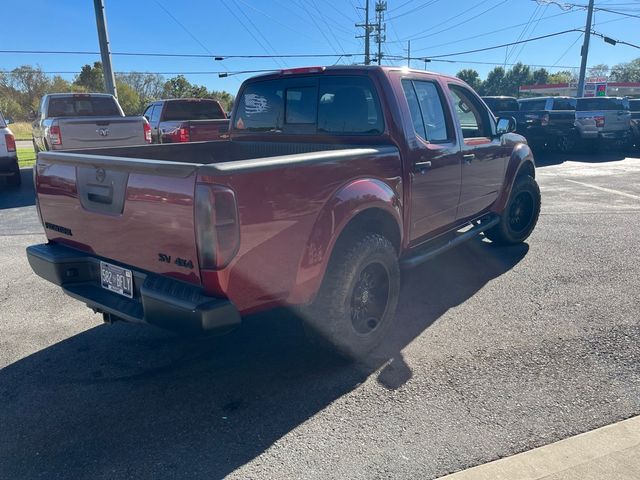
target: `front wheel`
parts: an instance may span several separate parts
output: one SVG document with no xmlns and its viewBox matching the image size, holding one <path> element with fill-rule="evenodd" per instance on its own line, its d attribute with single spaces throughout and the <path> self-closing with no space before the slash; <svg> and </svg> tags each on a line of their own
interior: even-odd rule
<svg viewBox="0 0 640 480">
<path fill-rule="evenodd" d="M 314 343 L 329 347 L 350 359 L 360 359 L 381 343 L 394 319 L 400 290 L 400 273 L 396 250 L 388 239 L 378 234 L 370 234 L 360 238 L 342 242 L 336 246 L 337 250 L 332 256 L 319 293 L 313 304 L 302 311 L 303 319 L 308 336 Z"/>
<path fill-rule="evenodd" d="M 500 223 L 494 227 L 485 232 L 485 236 L 497 244 L 504 245 L 508 245 L 520 243 L 527 239 L 535 227 L 539 216 L 541 204 L 541 197 L 538 185 L 534 178 L 528 175 L 517 178 L 513 187 L 507 203 L 504 210 L 501 215 Z"/>
</svg>

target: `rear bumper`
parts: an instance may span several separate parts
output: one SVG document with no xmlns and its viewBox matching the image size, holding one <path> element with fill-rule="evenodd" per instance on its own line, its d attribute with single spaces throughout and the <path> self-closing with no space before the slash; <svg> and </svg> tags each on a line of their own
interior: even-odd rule
<svg viewBox="0 0 640 480">
<path fill-rule="evenodd" d="M 629 136 L 629 130 L 619 130 L 617 131 L 599 132 L 599 137 L 604 140 L 616 140 L 621 139 L 623 140 L 628 138 Z"/>
<path fill-rule="evenodd" d="M 0 176 L 14 175 L 19 172 L 18 160 L 16 156 L 7 156 L 5 157 L 0 157 Z"/>
<path fill-rule="evenodd" d="M 230 328 L 240 324 L 240 316 L 234 305 L 228 300 L 204 295 L 200 288 L 171 278 L 137 270 L 126 265 L 120 266 L 130 269 L 133 275 L 134 291 L 132 300 L 122 295 L 102 289 L 100 279 L 100 261 L 105 260 L 115 264 L 119 263 L 54 243 L 32 245 L 27 248 L 28 261 L 36 274 L 62 288 L 66 294 L 83 302 L 96 311 L 131 322 L 151 324 L 172 330 L 194 332 Z"/>
</svg>

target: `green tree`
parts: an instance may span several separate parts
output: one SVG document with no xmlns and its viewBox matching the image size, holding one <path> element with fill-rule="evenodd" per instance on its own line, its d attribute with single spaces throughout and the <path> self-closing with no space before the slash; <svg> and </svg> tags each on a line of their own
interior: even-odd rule
<svg viewBox="0 0 640 480">
<path fill-rule="evenodd" d="M 163 97 L 168 98 L 181 98 L 189 96 L 191 92 L 192 86 L 190 82 L 182 75 L 180 75 L 171 78 L 165 82 L 163 90 Z"/>
<path fill-rule="evenodd" d="M 519 86 L 531 84 L 533 80 L 530 67 L 519 62 L 509 70 L 507 71 L 504 77 L 503 90 L 503 95 L 518 96 L 519 94 Z"/>
<path fill-rule="evenodd" d="M 142 108 L 139 95 L 137 93 L 133 88 L 126 84 L 116 80 L 116 87 L 118 95 L 118 102 L 126 115 L 138 115 L 142 113 Z"/>
<path fill-rule="evenodd" d="M 552 84 L 569 83 L 575 80 L 574 76 L 571 71 L 566 70 L 562 70 L 564 71 L 559 71 L 549 75 L 548 80 L 547 78 L 547 83 Z"/>
<path fill-rule="evenodd" d="M 126 85 L 135 91 L 139 99 L 139 104 L 136 111 L 142 112 L 147 105 L 151 102 L 162 97 L 165 80 L 163 76 L 157 74 L 137 73 L 121 74 L 115 76 L 119 86 L 121 83 Z"/>
<path fill-rule="evenodd" d="M 79 74 L 74 81 L 74 85 L 85 88 L 89 92 L 105 92 L 104 75 L 103 68 L 101 62 L 94 62 L 93 66 L 87 64 L 82 67 Z"/>
<path fill-rule="evenodd" d="M 548 71 L 543 68 L 539 68 L 541 69 L 534 70 L 532 73 L 532 80 L 534 84 L 539 85 L 543 85 L 548 83 L 549 77 L 550 76 Z"/>
<path fill-rule="evenodd" d="M 640 57 L 630 62 L 618 64 L 611 68 L 610 79 L 614 81 L 623 82 L 640 82 Z"/>
<path fill-rule="evenodd" d="M 25 65 L 20 67 L 13 69 L 8 76 L 8 85 L 12 91 L 14 98 L 22 107 L 26 113 L 37 108 L 41 97 L 48 92 L 50 86 L 50 82 L 48 78 L 39 67 L 35 68 L 29 65 Z"/>
<path fill-rule="evenodd" d="M 479 73 L 474 69 L 464 69 L 459 71 L 456 75 L 458 78 L 464 81 L 475 90 L 478 91 L 482 88 L 482 81 L 479 76 Z"/>
<path fill-rule="evenodd" d="M 496 95 L 505 95 L 504 90 L 505 75 L 505 71 L 503 67 L 498 66 L 491 70 L 487 76 L 487 79 L 483 82 L 481 92 L 482 95 L 487 95 L 491 96 Z"/>
</svg>

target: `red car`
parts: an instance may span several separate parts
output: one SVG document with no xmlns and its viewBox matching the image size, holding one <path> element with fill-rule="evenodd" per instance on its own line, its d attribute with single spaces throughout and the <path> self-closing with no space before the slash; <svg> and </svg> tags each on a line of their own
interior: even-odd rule
<svg viewBox="0 0 640 480">
<path fill-rule="evenodd" d="M 106 321 L 121 319 L 173 328 L 218 329 L 239 324 L 242 314 L 282 304 L 300 312 L 311 334 L 329 341 L 342 352 L 359 357 L 377 345 L 393 325 L 400 286 L 400 267 L 412 267 L 480 233 L 500 244 L 522 243 L 534 230 L 541 203 L 532 152 L 510 118 L 495 119 L 475 92 L 457 78 L 401 68 L 332 66 L 286 70 L 246 80 L 240 89 L 231 120 L 230 141 L 101 149 L 69 153 L 40 153 L 36 167 L 37 203 L 49 242 L 26 250 L 33 270 L 105 316 Z M 72 193 L 57 185 L 73 185 Z"/>
<path fill-rule="evenodd" d="M 156 101 L 148 106 L 144 113 L 144 117 L 150 122 L 152 143 L 174 143 L 204 141 L 209 141 L 228 138 L 229 121 L 225 112 L 218 100 L 193 98 L 181 98 Z"/>
</svg>

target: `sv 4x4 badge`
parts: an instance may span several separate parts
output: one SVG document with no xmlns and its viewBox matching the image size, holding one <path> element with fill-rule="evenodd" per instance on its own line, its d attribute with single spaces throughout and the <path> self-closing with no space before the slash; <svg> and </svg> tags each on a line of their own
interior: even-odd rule
<svg viewBox="0 0 640 480">
<path fill-rule="evenodd" d="M 176 266 L 192 269 L 194 268 L 194 263 L 190 260 L 185 259 L 176 257 L 173 262 Z M 172 264 L 172 256 L 162 253 L 158 253 L 158 259 L 160 262 Z"/>
</svg>

